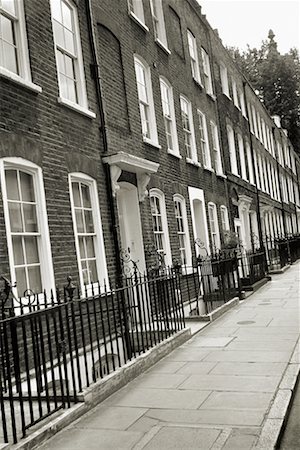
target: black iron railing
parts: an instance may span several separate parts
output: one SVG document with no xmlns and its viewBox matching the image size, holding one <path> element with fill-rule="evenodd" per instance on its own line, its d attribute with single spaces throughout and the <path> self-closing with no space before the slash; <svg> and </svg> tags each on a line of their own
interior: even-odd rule
<svg viewBox="0 0 300 450">
<path fill-rule="evenodd" d="M 21 436 L 25 436 L 28 429 L 40 421 L 62 408 L 70 407 L 73 402 L 77 402 L 79 393 L 96 381 L 112 372 L 172 335 L 184 328 L 184 315 L 181 291 L 181 274 L 171 269 L 160 276 L 135 275 L 134 279 L 127 279 L 124 287 L 110 291 L 98 284 L 94 284 L 88 297 L 80 295 L 70 279 L 62 294 L 58 291 L 49 295 L 35 295 L 29 291 L 27 297 L 15 302 L 5 312 L 6 318 L 0 321 L 0 405 L 2 421 L 2 442 L 17 441 Z"/>
<path fill-rule="evenodd" d="M 244 251 L 241 253 L 240 260 L 240 271 L 241 283 L 244 288 L 252 286 L 257 282 L 261 280 L 265 277 L 267 268 L 266 265 L 266 257 L 264 249 L 255 249 L 257 250 Z"/>
<path fill-rule="evenodd" d="M 266 252 L 266 258 L 269 271 L 281 269 L 296 261 L 300 258 L 300 235 L 291 235 L 289 236 L 266 236 L 264 240 L 264 245 Z"/>
<path fill-rule="evenodd" d="M 236 296 L 240 297 L 241 293 L 241 288 L 238 267 L 238 257 L 236 251 L 232 251 L 228 254 L 220 252 L 216 254 L 198 258 L 193 267 L 185 267 L 181 270 L 186 275 L 182 277 L 182 295 L 184 302 L 188 304 L 188 316 L 195 316 L 204 315 L 211 312 Z"/>
</svg>

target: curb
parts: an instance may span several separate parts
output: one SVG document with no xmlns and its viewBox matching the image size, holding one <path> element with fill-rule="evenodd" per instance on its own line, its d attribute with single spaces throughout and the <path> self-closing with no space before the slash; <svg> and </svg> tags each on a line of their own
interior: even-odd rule
<svg viewBox="0 0 300 450">
<path fill-rule="evenodd" d="M 190 339 L 191 335 L 191 328 L 184 328 L 175 335 L 168 338 L 143 354 L 138 356 L 135 360 L 131 361 L 111 374 L 95 383 L 94 385 L 84 390 L 83 394 L 79 397 L 80 402 L 65 411 L 61 414 L 49 421 L 42 427 L 33 432 L 28 437 L 23 439 L 18 444 L 6 444 L 0 445 L 0 450 L 8 449 L 21 450 L 31 450 L 40 446 L 46 441 L 86 413 L 92 408 L 123 387 L 143 372 L 149 368 L 173 350 Z"/>
<path fill-rule="evenodd" d="M 270 409 L 267 415 L 258 440 L 254 448 L 263 450 L 270 449 L 277 449 L 281 438 L 287 418 L 288 412 L 291 406 L 297 384 L 299 379 L 300 369 L 300 337 L 297 341 L 294 351 L 285 371 Z"/>
</svg>

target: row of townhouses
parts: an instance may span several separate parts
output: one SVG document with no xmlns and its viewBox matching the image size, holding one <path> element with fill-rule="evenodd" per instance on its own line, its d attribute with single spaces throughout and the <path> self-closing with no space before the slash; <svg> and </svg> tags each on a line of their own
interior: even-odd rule
<svg viewBox="0 0 300 450">
<path fill-rule="evenodd" d="M 128 255 L 141 273 L 156 265 L 173 265 L 191 266 L 197 256 L 214 254 L 223 249 L 237 236 L 244 252 L 261 248 L 266 240 L 298 235 L 300 228 L 300 208 L 299 191 L 300 161 L 277 117 L 270 115 L 225 48 L 216 30 L 212 29 L 196 0 L 17 0 L 0 0 L 0 172 L 1 186 L 0 217 L 0 273 L 17 283 L 16 294 L 21 297 L 27 289 L 36 294 L 63 284 L 69 273 L 81 288 L 91 287 L 96 280 L 109 286 L 125 268 Z"/>
</svg>

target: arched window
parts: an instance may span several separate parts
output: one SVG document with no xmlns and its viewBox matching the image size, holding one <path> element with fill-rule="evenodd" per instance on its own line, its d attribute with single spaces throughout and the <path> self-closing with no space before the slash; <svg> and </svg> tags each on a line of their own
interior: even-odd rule
<svg viewBox="0 0 300 450">
<path fill-rule="evenodd" d="M 69 175 L 71 205 L 76 248 L 81 288 L 82 292 L 90 294 L 92 286 L 94 290 L 98 288 L 98 282 L 103 287 L 104 281 L 108 283 L 106 260 L 102 232 L 102 226 L 98 200 L 96 182 L 90 177 L 81 173 L 75 173 Z"/>
<path fill-rule="evenodd" d="M 164 195 L 160 190 L 156 189 L 150 189 L 150 200 L 153 230 L 156 248 L 158 254 L 162 262 L 167 266 L 172 264 L 172 260 L 170 246 L 168 227 Z"/>
<path fill-rule="evenodd" d="M 7 238 L 10 269 L 12 283 L 17 282 L 16 293 L 21 298 L 28 289 L 37 294 L 42 293 L 44 289 L 48 291 L 55 287 L 46 210 L 45 196 L 41 169 L 34 164 L 21 158 L 5 158 L 0 162 L 1 182 Z"/>
<path fill-rule="evenodd" d="M 187 215 L 186 208 L 185 200 L 180 194 L 175 194 L 173 198 L 174 200 L 175 215 L 176 221 L 180 255 L 181 264 L 184 266 L 191 266 L 192 260 L 190 242 L 188 227 Z"/>
</svg>

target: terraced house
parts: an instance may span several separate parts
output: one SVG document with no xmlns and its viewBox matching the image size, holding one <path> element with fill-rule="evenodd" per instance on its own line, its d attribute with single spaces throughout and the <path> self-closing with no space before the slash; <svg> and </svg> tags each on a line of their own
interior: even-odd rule
<svg viewBox="0 0 300 450">
<path fill-rule="evenodd" d="M 3 316 L 23 313 L 23 302 L 39 309 L 50 297 L 52 307 L 57 301 L 56 286 L 63 287 L 71 274 L 66 291 L 72 300 L 75 287 L 80 289 L 79 298 L 106 298 L 106 307 L 115 292 L 111 289 L 151 273 L 152 279 L 166 277 L 167 291 L 152 291 L 157 301 L 161 303 L 170 290 L 172 301 L 196 301 L 192 309 L 198 316 L 208 293 L 212 308 L 221 291 L 223 301 L 263 280 L 267 271 L 279 270 L 299 257 L 300 208 L 299 189 L 300 162 L 277 115 L 272 118 L 223 45 L 217 31 L 212 29 L 196 0 L 101 0 L 0 0 L 0 168 L 1 190 L 0 213 L 0 273 L 11 282 L 14 299 L 9 302 L 10 287 L 8 282 L 1 306 Z M 110 316 L 115 327 L 119 328 L 120 302 L 101 318 L 114 342 L 109 352 L 95 331 L 88 323 L 91 357 L 85 364 L 88 384 L 88 365 L 92 366 L 94 379 L 99 368 L 101 377 L 111 369 L 107 355 L 119 354 L 117 333 L 131 356 L 135 341 L 128 348 L 134 326 L 111 333 Z M 135 323 L 138 330 L 142 315 L 154 321 L 162 315 L 162 305 L 154 315 L 149 298 L 150 286 L 130 293 L 134 307 L 143 298 Z M 68 339 L 84 346 L 84 323 L 76 339 L 75 318 Z M 93 360 L 94 331 L 97 335 L 99 357 Z M 172 266 L 181 277 L 181 285 L 174 285 Z M 230 269 L 213 269 L 222 257 Z M 208 272 L 200 274 L 199 263 L 209 261 Z M 101 355 L 106 357 L 106 370 L 101 368 Z M 234 258 L 236 262 L 230 265 L 227 258 Z M 52 382 L 59 375 L 53 373 Z"/>
</svg>

